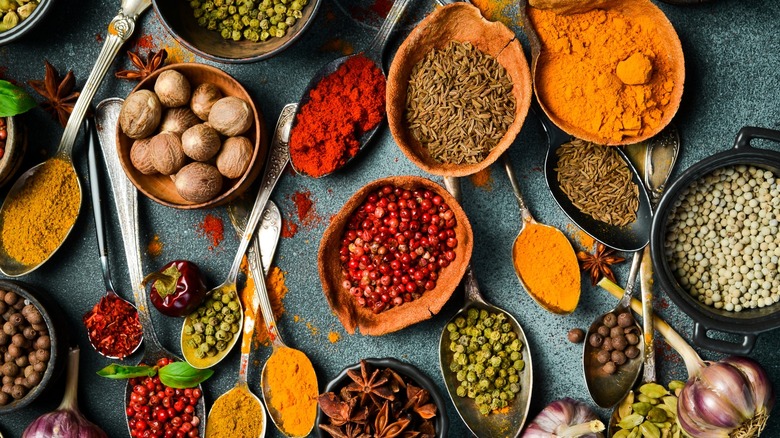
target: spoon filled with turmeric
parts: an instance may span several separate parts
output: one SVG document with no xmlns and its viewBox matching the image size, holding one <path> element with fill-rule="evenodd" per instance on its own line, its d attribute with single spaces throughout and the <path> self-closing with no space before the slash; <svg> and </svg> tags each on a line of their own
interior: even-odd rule
<svg viewBox="0 0 780 438">
<path fill-rule="evenodd" d="M 502 159 L 521 213 L 521 228 L 514 242 L 512 252 L 514 269 L 521 284 L 534 301 L 547 311 L 557 314 L 568 314 L 574 311 L 579 301 L 581 287 L 580 282 L 581 277 L 577 259 L 573 248 L 567 237 L 557 228 L 539 223 L 533 218 L 522 196 L 517 178 L 506 152 Z"/>
</svg>

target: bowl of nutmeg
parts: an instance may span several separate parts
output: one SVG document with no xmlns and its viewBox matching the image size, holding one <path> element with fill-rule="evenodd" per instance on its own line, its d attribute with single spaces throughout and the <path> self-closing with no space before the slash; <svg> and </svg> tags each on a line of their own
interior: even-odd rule
<svg viewBox="0 0 780 438">
<path fill-rule="evenodd" d="M 119 116 L 117 131 L 117 145 L 120 161 L 130 181 L 146 196 L 159 203 L 173 208 L 188 209 L 208 208 L 225 204 L 243 193 L 259 175 L 267 152 L 267 135 L 262 116 L 241 84 L 222 70 L 205 64 L 187 63 L 169 65 L 153 73 L 138 84 L 125 100 Z"/>
<path fill-rule="evenodd" d="M 67 331 L 56 305 L 30 286 L 18 281 L 0 280 L 0 360 L 0 375 L 2 385 L 0 389 L 0 416 L 23 408 L 31 403 L 48 389 L 51 383 L 56 381 L 63 370 L 68 346 L 67 340 L 61 338 Z"/>
</svg>

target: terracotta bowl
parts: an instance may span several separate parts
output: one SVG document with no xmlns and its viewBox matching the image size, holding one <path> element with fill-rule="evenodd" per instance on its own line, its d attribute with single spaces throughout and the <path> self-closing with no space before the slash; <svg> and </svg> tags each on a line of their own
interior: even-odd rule
<svg viewBox="0 0 780 438">
<path fill-rule="evenodd" d="M 158 17 L 167 31 L 186 47 L 198 55 L 216 62 L 229 63 L 246 63 L 264 60 L 282 52 L 290 46 L 304 34 L 314 20 L 318 12 L 321 0 L 311 0 L 302 10 L 303 16 L 290 27 L 283 38 L 272 38 L 264 42 L 255 42 L 244 40 L 237 42 L 223 39 L 217 31 L 209 30 L 198 25 L 188 1 L 154 0 L 153 5 Z"/>
<path fill-rule="evenodd" d="M 325 296 L 331 308 L 349 334 L 354 334 L 357 327 L 363 335 L 377 336 L 400 330 L 411 325 L 431 318 L 438 313 L 450 297 L 460 282 L 470 261 L 473 247 L 473 235 L 471 226 L 465 213 L 455 199 L 441 186 L 428 179 L 414 176 L 399 176 L 380 179 L 367 184 L 350 198 L 336 216 L 332 219 L 321 240 L 318 255 L 319 274 Z M 344 279 L 339 253 L 341 241 L 351 215 L 364 202 L 368 195 L 386 184 L 408 189 L 428 189 L 443 197 L 454 213 L 457 223 L 455 230 L 458 241 L 455 260 L 448 266 L 440 271 L 437 285 L 433 290 L 427 291 L 418 299 L 376 314 L 371 310 L 359 305 L 351 294 L 341 287 Z"/>
<path fill-rule="evenodd" d="M 653 129 L 647 129 L 640 135 L 623 137 L 620 141 L 604 137 L 598 133 L 581 126 L 577 126 L 558 117 L 545 99 L 544 95 L 540 94 L 537 86 L 541 81 L 550 80 L 545 78 L 545 65 L 548 61 L 542 48 L 540 53 L 535 53 L 533 62 L 534 90 L 542 110 L 553 123 L 567 133 L 577 138 L 603 145 L 618 146 L 638 143 L 653 137 L 662 131 L 672 120 L 679 108 L 683 92 L 685 76 L 684 57 L 680 40 L 673 26 L 661 9 L 648 0 L 630 1 L 612 1 L 599 1 L 599 7 L 615 10 L 629 17 L 643 16 L 651 19 L 657 26 L 662 38 L 666 43 L 662 49 L 666 52 L 659 55 L 664 57 L 670 62 L 672 71 L 671 78 L 674 82 L 674 87 L 670 96 L 670 102 L 664 111 L 663 116 L 658 126 Z M 559 105 L 571 105 L 566 101 L 562 101 Z"/>
<path fill-rule="evenodd" d="M 227 203 L 239 196 L 253 183 L 262 169 L 267 154 L 268 139 L 263 116 L 255 106 L 251 97 L 239 82 L 223 71 L 211 66 L 195 63 L 183 63 L 165 66 L 142 81 L 132 91 L 143 89 L 153 90 L 155 82 L 161 72 L 172 69 L 182 73 L 189 81 L 193 89 L 203 83 L 212 83 L 218 87 L 224 96 L 236 96 L 248 102 L 255 116 L 253 124 L 244 135 L 254 144 L 254 151 L 249 165 L 245 173 L 240 178 L 233 180 L 223 179 L 225 186 L 219 195 L 205 203 L 193 203 L 185 200 L 179 195 L 171 178 L 162 174 L 144 175 L 133 166 L 129 156 L 133 140 L 124 134 L 117 125 L 117 147 L 120 161 L 128 177 L 138 190 L 151 199 L 165 206 L 181 209 L 198 209 L 219 206 Z"/>
<path fill-rule="evenodd" d="M 442 176 L 466 176 L 487 168 L 499 158 L 511 145 L 520 131 L 530 107 L 532 91 L 530 70 L 522 48 L 514 33 L 503 24 L 484 20 L 478 8 L 466 3 L 455 3 L 438 8 L 416 26 L 400 47 L 390 68 L 387 86 L 387 113 L 390 130 L 401 150 L 412 162 L 427 172 Z M 476 164 L 450 164 L 437 162 L 413 135 L 407 126 L 405 118 L 408 83 L 414 66 L 432 50 L 445 48 L 452 40 L 471 43 L 478 49 L 494 57 L 506 70 L 514 83 L 513 92 L 516 102 L 515 118 L 504 136 L 484 160 Z"/>
<path fill-rule="evenodd" d="M 27 147 L 27 135 L 26 128 L 21 121 L 20 116 L 5 117 L 7 134 L 6 142 L 3 155 L 0 159 L 0 186 L 3 186 L 12 181 L 14 176 L 16 175 L 22 163 Z"/>
</svg>

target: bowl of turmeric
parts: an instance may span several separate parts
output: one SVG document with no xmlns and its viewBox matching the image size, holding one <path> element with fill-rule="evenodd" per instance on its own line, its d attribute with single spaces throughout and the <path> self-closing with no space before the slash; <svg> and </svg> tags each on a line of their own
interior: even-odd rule
<svg viewBox="0 0 780 438">
<path fill-rule="evenodd" d="M 454 198 L 441 186 L 428 179 L 414 176 L 396 176 L 373 181 L 356 192 L 332 220 L 321 239 L 318 256 L 319 273 L 325 297 L 347 332 L 353 334 L 358 328 L 363 335 L 377 336 L 390 333 L 431 318 L 440 311 L 460 282 L 470 261 L 473 245 L 472 228 L 463 210 Z"/>
<path fill-rule="evenodd" d="M 536 96 L 543 111 L 557 126 L 570 135 L 593 143 L 617 146 L 637 143 L 657 135 L 667 126 L 679 108 L 684 87 L 685 69 L 681 43 L 675 29 L 662 11 L 649 0 L 640 0 L 628 2 L 604 1 L 594 2 L 590 10 L 562 10 L 566 1 L 536 1 L 527 8 L 527 24 L 524 28 L 531 42 L 533 55 L 532 68 Z"/>
<path fill-rule="evenodd" d="M 426 172 L 442 176 L 466 176 L 479 172 L 494 163 L 513 143 L 523 124 L 529 109 L 532 95 L 530 70 L 522 48 L 514 33 L 502 23 L 487 21 L 476 7 L 466 3 L 454 3 L 437 9 L 419 23 L 398 49 L 389 71 L 386 97 L 388 122 L 392 135 L 402 152 L 415 164 Z"/>
</svg>

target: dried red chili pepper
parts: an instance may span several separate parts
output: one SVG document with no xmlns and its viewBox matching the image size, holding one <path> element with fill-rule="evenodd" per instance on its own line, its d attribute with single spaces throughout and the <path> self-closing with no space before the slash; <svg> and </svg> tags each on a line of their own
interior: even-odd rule
<svg viewBox="0 0 780 438">
<path fill-rule="evenodd" d="M 206 286 L 204 277 L 197 265 L 191 262 L 183 260 L 173 260 L 157 272 L 150 273 L 144 280 L 144 286 L 151 282 L 150 299 L 155 308 L 166 316 L 177 317 L 187 316 L 198 308 L 205 298 L 208 290 Z"/>
<path fill-rule="evenodd" d="M 122 359 L 133 352 L 142 340 L 142 328 L 137 310 L 131 305 L 114 294 L 110 293 L 102 298 L 92 309 L 83 316 L 83 322 L 89 333 L 90 339 L 94 342 L 94 346 L 101 354 Z"/>
</svg>

